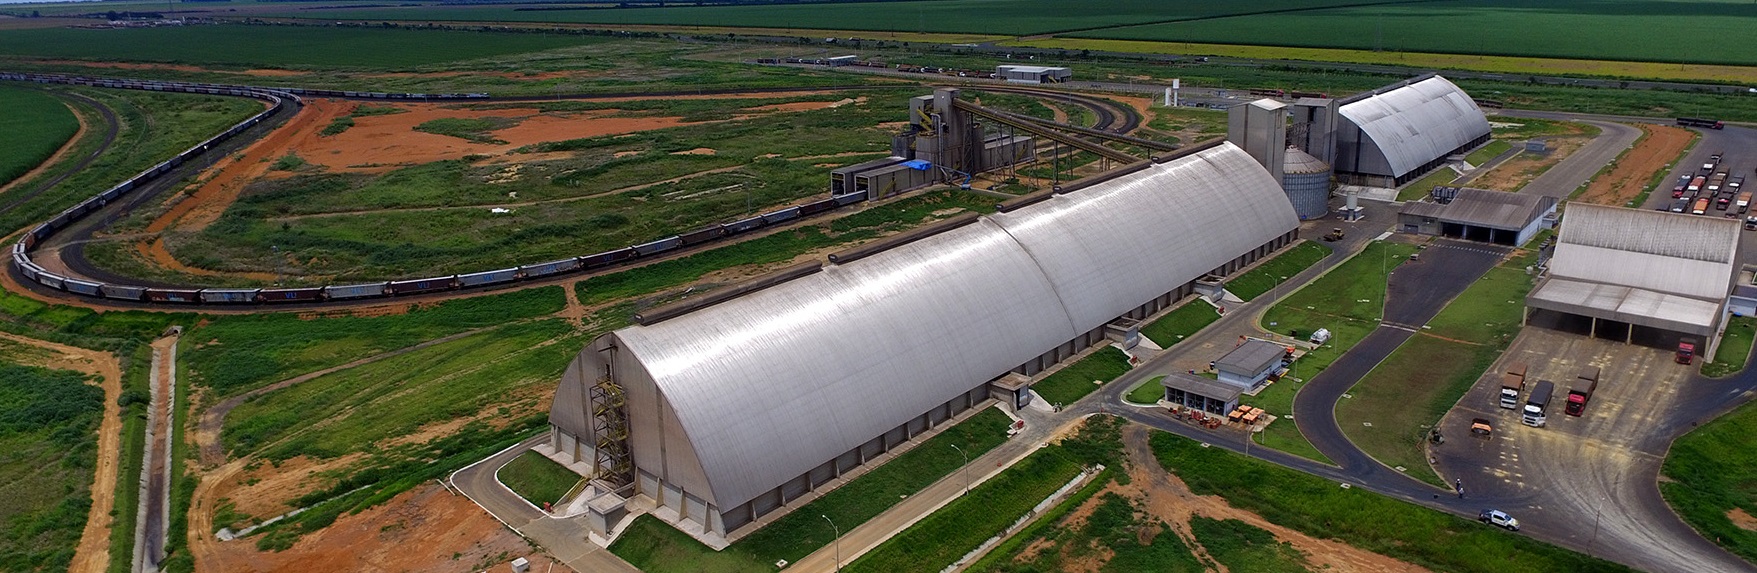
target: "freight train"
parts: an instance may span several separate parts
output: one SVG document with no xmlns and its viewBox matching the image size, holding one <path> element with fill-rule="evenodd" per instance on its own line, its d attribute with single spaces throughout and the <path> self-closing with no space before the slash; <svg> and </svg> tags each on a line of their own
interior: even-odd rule
<svg viewBox="0 0 1757 573">
<path fill-rule="evenodd" d="M 126 194 L 145 185 L 290 106 L 302 106 L 300 96 L 381 98 L 388 99 L 485 99 L 486 94 L 396 94 L 235 86 L 173 82 L 92 78 L 51 74 L 0 73 L 0 80 L 7 80 L 250 97 L 270 102 L 270 108 L 239 123 L 225 131 L 66 210 L 24 234 L 11 248 L 12 262 L 24 278 L 51 289 L 89 297 L 145 303 L 220 305 L 310 303 L 391 297 L 496 286 L 610 267 L 808 217 L 867 200 L 866 192 L 835 195 L 820 200 L 606 252 L 496 270 L 405 280 L 299 288 L 166 288 L 97 282 L 53 273 L 30 259 L 30 252 L 50 236 Z"/>
</svg>

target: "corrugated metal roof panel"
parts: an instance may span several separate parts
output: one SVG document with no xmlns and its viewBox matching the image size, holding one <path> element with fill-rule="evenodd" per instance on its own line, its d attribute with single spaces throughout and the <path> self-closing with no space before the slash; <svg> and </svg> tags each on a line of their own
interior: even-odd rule
<svg viewBox="0 0 1757 573">
<path fill-rule="evenodd" d="M 1400 177 L 1490 132 L 1486 117 L 1467 94 L 1443 77 L 1436 76 L 1431 78 L 1343 105 L 1338 110 L 1339 114 L 1359 127 L 1388 160 L 1394 175 Z"/>
<path fill-rule="evenodd" d="M 1505 230 L 1516 231 L 1521 229 L 1540 218 L 1557 204 L 1557 200 L 1552 197 L 1467 188 L 1461 188 L 1452 203 L 1443 205 L 1435 203 L 1421 202 L 1407 203 L 1402 210 L 1404 214 L 1434 218 L 1446 221 Z"/>
<path fill-rule="evenodd" d="M 1016 366 L 1297 227 L 1298 219 L 1268 172 L 1235 145 L 1224 145 L 1010 212 L 653 325 L 627 327 L 613 334 L 649 373 L 691 441 L 719 507 L 735 507 Z"/>
<path fill-rule="evenodd" d="M 1741 226 L 1739 220 L 1638 209 L 1631 209 L 1578 203 L 1569 206 L 1559 239 L 1561 243 L 1601 247 L 1609 249 L 1721 263 L 1731 263 L 1737 248 Z"/>
</svg>

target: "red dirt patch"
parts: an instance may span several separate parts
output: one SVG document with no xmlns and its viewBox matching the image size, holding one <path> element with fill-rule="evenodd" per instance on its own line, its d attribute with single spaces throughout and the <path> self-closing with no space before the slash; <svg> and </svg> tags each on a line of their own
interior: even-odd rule
<svg viewBox="0 0 1757 573">
<path fill-rule="evenodd" d="M 1491 171 L 1476 179 L 1471 183 L 1471 187 L 1502 191 L 1515 192 L 1570 155 L 1591 139 L 1582 137 L 1555 137 L 1546 141 L 1550 151 L 1541 155 L 1523 152 L 1497 166 Z"/>
<path fill-rule="evenodd" d="M 1693 131 L 1675 127 L 1644 124 L 1636 124 L 1645 134 L 1641 141 L 1628 151 L 1615 163 L 1613 168 L 1593 181 L 1577 200 L 1596 204 L 1622 206 L 1641 193 L 1654 174 L 1665 168 L 1673 159 L 1678 157 L 1697 135 Z M 1665 181 L 1661 181 L 1661 188 L 1668 188 Z"/>
<path fill-rule="evenodd" d="M 255 549 L 254 537 L 228 542 L 203 543 L 210 551 L 201 556 L 197 570 L 236 572 L 386 571 L 463 572 L 506 568 L 505 562 L 517 557 L 528 557 L 535 571 L 548 571 L 553 562 L 548 556 L 535 553 L 529 544 L 460 495 L 453 494 L 431 483 L 400 495 L 388 502 L 355 515 L 343 515 L 332 526 L 302 537 L 292 548 L 281 552 L 262 552 Z"/>
<path fill-rule="evenodd" d="M 1741 528 L 1746 530 L 1757 531 L 1757 517 L 1753 516 L 1741 508 L 1734 508 L 1727 512 L 1727 516 L 1732 523 Z"/>
</svg>

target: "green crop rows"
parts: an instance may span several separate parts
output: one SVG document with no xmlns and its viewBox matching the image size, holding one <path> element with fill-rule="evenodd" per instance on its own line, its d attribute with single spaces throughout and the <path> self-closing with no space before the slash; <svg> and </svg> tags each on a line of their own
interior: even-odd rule
<svg viewBox="0 0 1757 573">
<path fill-rule="evenodd" d="M 78 120 L 62 102 L 45 92 L 15 87 L 2 87 L 0 91 L 0 108 L 7 112 L 0 116 L 0 132 L 8 135 L 0 139 L 0 186 L 10 182 L 49 158 L 79 130 Z"/>
<path fill-rule="evenodd" d="M 591 37 L 531 34 L 508 34 L 455 31 L 390 31 L 361 28 L 258 26 L 191 26 L 110 30 L 51 28 L 0 31 L 0 54 L 107 61 L 146 61 L 204 65 L 391 69 L 584 45 L 602 41 Z"/>
</svg>

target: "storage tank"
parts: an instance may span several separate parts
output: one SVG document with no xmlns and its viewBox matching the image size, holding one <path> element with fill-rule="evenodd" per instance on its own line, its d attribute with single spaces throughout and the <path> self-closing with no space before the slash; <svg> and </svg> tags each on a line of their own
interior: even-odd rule
<svg viewBox="0 0 1757 573">
<path fill-rule="evenodd" d="M 1284 190 L 1301 220 L 1320 218 L 1328 214 L 1328 200 L 1330 195 L 1332 170 L 1331 166 L 1311 155 L 1295 147 L 1290 147 L 1286 150 L 1282 181 Z"/>
</svg>

